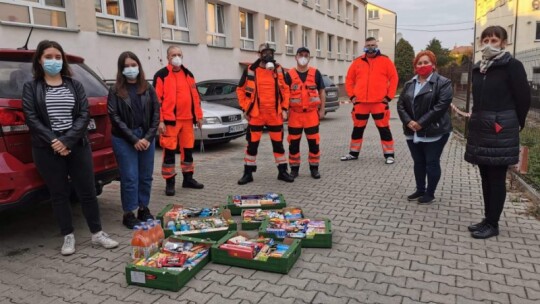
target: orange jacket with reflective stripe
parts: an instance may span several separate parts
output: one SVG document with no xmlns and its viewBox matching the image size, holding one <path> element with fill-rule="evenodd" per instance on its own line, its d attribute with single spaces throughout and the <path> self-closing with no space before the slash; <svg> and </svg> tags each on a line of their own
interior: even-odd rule
<svg viewBox="0 0 540 304">
<path fill-rule="evenodd" d="M 350 98 L 356 97 L 356 102 L 373 103 L 384 101 L 385 97 L 391 100 L 395 96 L 398 83 L 398 77 L 396 69 L 391 60 L 386 55 L 378 55 L 373 58 L 367 58 L 365 54 L 354 60 L 349 69 L 346 78 L 346 89 L 347 93 Z"/>
<path fill-rule="evenodd" d="M 176 79 L 173 74 L 172 66 L 170 64 L 156 72 L 153 83 L 158 98 L 161 104 L 160 115 L 160 121 L 168 125 L 175 125 L 177 117 L 177 90 L 176 85 L 177 87 Z M 182 65 L 181 68 L 185 74 L 190 90 L 184 94 L 190 94 L 191 102 L 191 110 L 193 121 L 194 123 L 203 118 L 203 113 L 201 107 L 201 103 L 198 91 L 197 90 L 193 74 Z"/>
<path fill-rule="evenodd" d="M 270 91 L 268 90 L 258 91 L 259 81 L 257 73 L 257 69 L 264 69 L 259 66 L 259 59 L 256 62 L 248 67 L 246 71 L 246 78 L 244 84 L 238 87 L 236 91 L 239 102 L 239 104 L 245 113 L 253 117 L 257 117 L 260 113 L 259 108 L 259 100 L 261 95 L 265 99 L 271 99 L 275 100 L 275 106 L 277 114 L 281 114 L 282 110 L 288 110 L 289 104 L 289 88 L 285 81 L 282 67 L 277 63 L 273 74 L 273 80 L 275 84 L 274 89 Z"/>
<path fill-rule="evenodd" d="M 305 82 L 302 81 L 298 74 L 297 70 L 293 68 L 288 71 L 290 78 L 291 76 L 290 95 L 289 105 L 291 109 L 305 110 L 303 109 L 316 110 L 320 107 L 321 101 L 317 87 L 316 80 L 316 69 L 312 67 L 309 67 L 307 76 Z"/>
</svg>

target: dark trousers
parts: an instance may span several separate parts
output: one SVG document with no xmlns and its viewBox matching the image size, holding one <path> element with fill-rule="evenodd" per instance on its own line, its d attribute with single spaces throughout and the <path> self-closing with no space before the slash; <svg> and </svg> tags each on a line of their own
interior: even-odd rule
<svg viewBox="0 0 540 304">
<path fill-rule="evenodd" d="M 498 222 L 503 210 L 506 197 L 506 175 L 508 166 L 500 166 L 478 165 L 481 177 L 484 203 L 484 211 L 485 217 L 488 223 L 498 228 Z"/>
<path fill-rule="evenodd" d="M 32 153 L 34 162 L 50 193 L 52 204 L 54 214 L 58 222 L 62 235 L 67 235 L 73 232 L 72 215 L 70 196 L 71 190 L 70 181 L 77 194 L 81 204 L 82 210 L 87 222 L 88 227 L 92 233 L 96 233 L 102 230 L 101 226 L 99 208 L 96 195 L 92 156 L 90 144 L 83 146 L 78 144 L 72 148 L 71 153 L 67 156 L 61 156 L 57 154 L 49 147 L 42 148 L 32 147 Z"/>
<path fill-rule="evenodd" d="M 424 142 L 414 143 L 413 140 L 406 140 L 414 162 L 414 172 L 417 191 L 426 192 L 434 197 L 434 194 L 441 176 L 440 158 L 443 150 L 448 140 L 450 134 L 445 134 L 438 140 L 434 142 Z M 426 186 L 426 176 L 427 178 L 427 189 Z"/>
</svg>

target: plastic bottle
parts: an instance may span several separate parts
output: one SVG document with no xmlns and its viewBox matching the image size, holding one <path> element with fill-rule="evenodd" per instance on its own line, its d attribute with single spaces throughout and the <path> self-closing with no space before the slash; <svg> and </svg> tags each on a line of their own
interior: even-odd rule
<svg viewBox="0 0 540 304">
<path fill-rule="evenodd" d="M 143 225 L 142 228 L 141 237 L 140 235 L 141 241 L 141 246 L 143 250 L 143 254 L 145 259 L 148 259 L 152 254 L 152 247 L 153 247 L 152 243 L 152 239 L 150 233 L 149 228 L 147 225 Z"/>
<path fill-rule="evenodd" d="M 142 245 L 141 238 L 142 229 L 140 226 L 136 225 L 133 229 L 133 234 L 131 242 L 132 250 L 132 258 L 134 259 L 138 259 L 144 256 L 142 249 Z"/>
<path fill-rule="evenodd" d="M 161 222 L 160 220 L 157 220 L 155 221 L 158 238 L 158 243 L 159 247 L 161 247 L 165 237 L 164 231 L 162 227 Z"/>
<path fill-rule="evenodd" d="M 157 241 L 158 243 L 156 229 L 155 225 L 153 221 L 153 220 L 148 219 L 150 220 L 147 220 L 146 224 L 148 227 L 149 235 L 151 243 L 151 254 L 153 254 L 157 252 L 158 250 Z"/>
</svg>

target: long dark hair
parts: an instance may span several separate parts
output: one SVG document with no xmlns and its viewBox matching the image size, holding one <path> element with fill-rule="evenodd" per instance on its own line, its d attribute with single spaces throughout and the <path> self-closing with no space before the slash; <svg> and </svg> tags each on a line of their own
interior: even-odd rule
<svg viewBox="0 0 540 304">
<path fill-rule="evenodd" d="M 33 74 L 35 79 L 40 79 L 44 78 L 45 72 L 42 66 L 39 62 L 45 50 L 49 48 L 54 48 L 60 51 L 62 57 L 63 65 L 59 75 L 71 77 L 72 75 L 71 69 L 69 67 L 65 53 L 63 49 L 59 43 L 55 41 L 43 40 L 38 45 L 36 51 L 32 60 L 32 66 Z"/>
<path fill-rule="evenodd" d="M 128 96 L 127 87 L 127 79 L 122 73 L 124 69 L 125 65 L 125 59 L 129 58 L 137 62 L 139 69 L 139 73 L 137 77 L 137 94 L 143 94 L 147 90 L 148 84 L 146 80 L 142 65 L 138 57 L 134 53 L 129 51 L 124 51 L 126 52 L 121 53 L 118 59 L 117 68 L 118 68 L 117 72 L 115 88 L 118 95 L 125 98 Z"/>
</svg>

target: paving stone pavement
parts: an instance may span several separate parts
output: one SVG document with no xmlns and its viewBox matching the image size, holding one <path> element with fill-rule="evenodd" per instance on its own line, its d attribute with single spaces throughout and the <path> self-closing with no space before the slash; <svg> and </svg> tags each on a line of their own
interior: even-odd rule
<svg viewBox="0 0 540 304">
<path fill-rule="evenodd" d="M 524 205 L 508 201 L 502 218 L 500 236 L 489 240 L 473 240 L 465 226 L 482 218 L 481 192 L 478 170 L 463 161 L 464 145 L 455 137 L 450 140 L 442 156 L 443 174 L 437 193 L 437 202 L 429 207 L 406 201 L 406 197 L 414 188 L 412 162 L 403 137 L 399 120 L 394 117 L 391 122 L 396 142 L 396 164 L 384 165 L 377 129 L 370 120 L 359 161 L 340 162 L 338 157 L 347 152 L 351 127 L 350 115 L 351 105 L 342 105 L 337 113 L 330 113 L 321 125 L 322 164 L 321 168 L 322 180 L 313 180 L 309 175 L 308 166 L 302 166 L 299 178 L 292 185 L 278 181 L 268 134 L 264 135 L 260 148 L 259 167 L 254 176 L 255 182 L 240 187 L 235 181 L 242 175 L 244 140 L 239 138 L 226 145 L 207 147 L 206 153 L 195 153 L 196 170 L 195 177 L 205 185 L 204 191 L 178 188 L 174 198 L 164 196 L 164 183 L 159 174 L 161 151 L 156 154 L 151 210 L 156 213 L 167 203 L 201 206 L 223 204 L 227 194 L 246 194 L 272 191 L 283 193 L 289 205 L 302 207 L 306 215 L 313 217 L 327 217 L 332 220 L 334 245 L 332 249 L 305 249 L 293 269 L 286 275 L 268 273 L 210 263 L 178 293 L 131 286 L 125 283 L 124 267 L 129 258 L 131 232 L 122 226 L 118 182 L 108 185 L 99 198 L 104 229 L 121 242 L 120 247 L 110 251 L 92 247 L 89 233 L 77 203 L 73 206 L 76 229 L 77 253 L 66 258 L 59 254 L 62 241 L 48 204 L 17 212 L 6 212 L 0 215 L 0 303 L 312 303 L 540 303 L 540 222 L 523 214 Z M 303 140 L 302 151 L 303 159 L 307 160 L 307 144 Z"/>
</svg>

